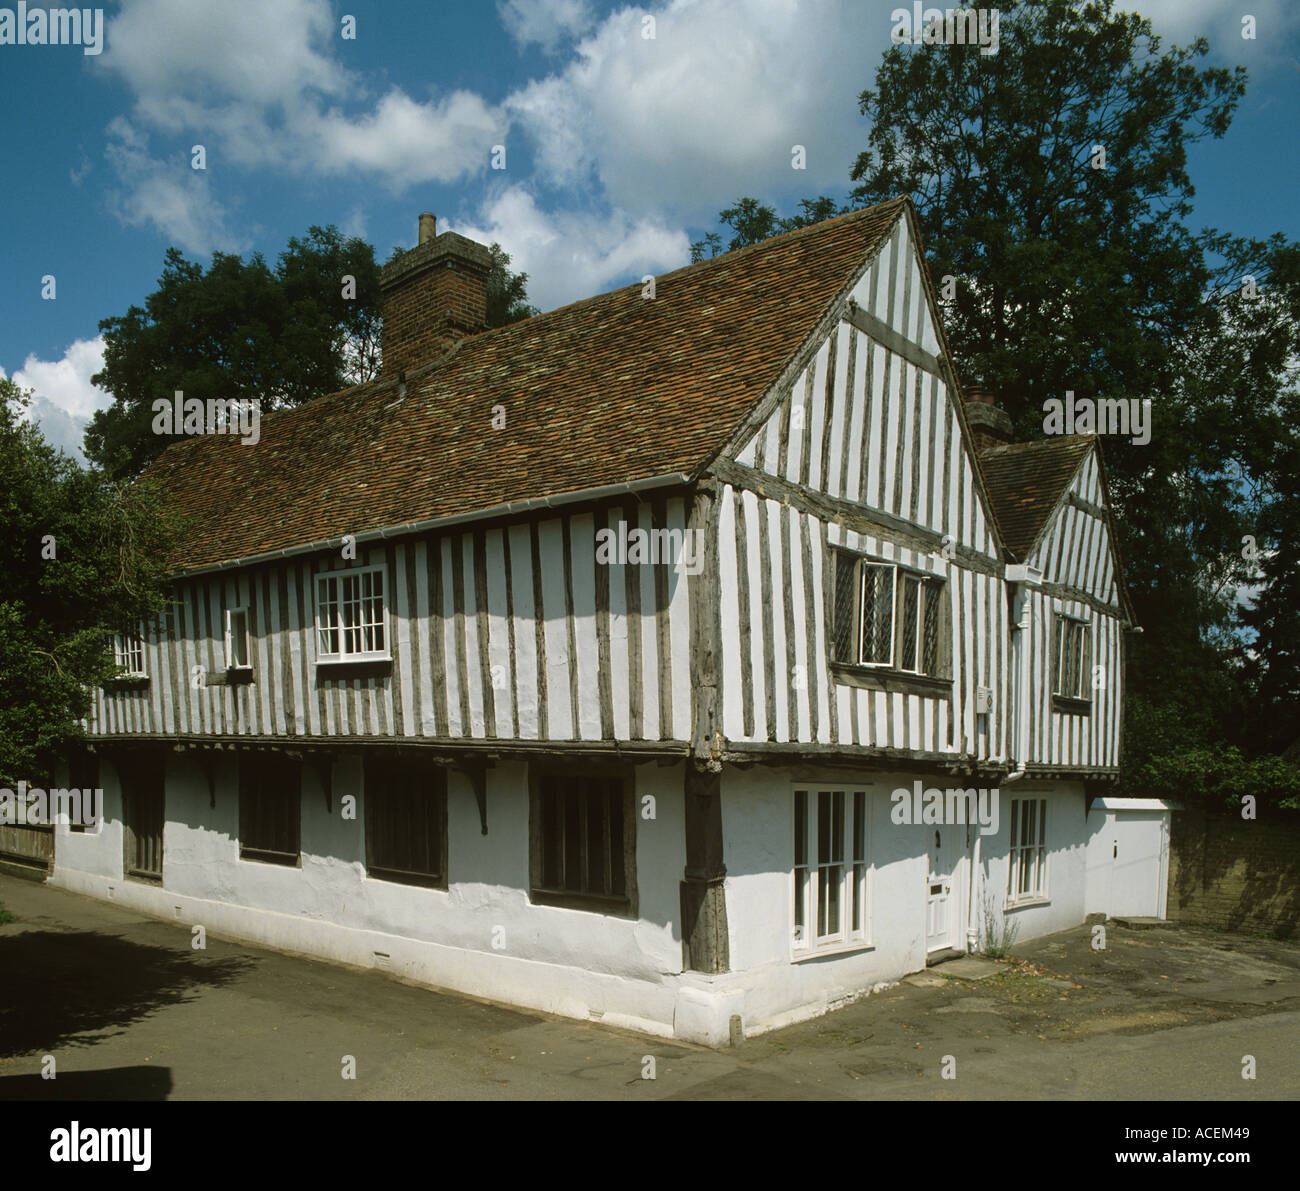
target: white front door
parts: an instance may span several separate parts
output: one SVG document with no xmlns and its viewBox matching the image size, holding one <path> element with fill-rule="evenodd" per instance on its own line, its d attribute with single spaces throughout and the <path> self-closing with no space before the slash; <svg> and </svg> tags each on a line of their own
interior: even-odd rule
<svg viewBox="0 0 1300 1191">
<path fill-rule="evenodd" d="M 929 860 L 927 884 L 927 951 L 931 952 L 952 947 L 956 925 L 958 899 L 954 895 L 955 872 L 958 843 L 963 836 L 963 828 L 955 825 L 927 828 L 929 835 Z"/>
</svg>

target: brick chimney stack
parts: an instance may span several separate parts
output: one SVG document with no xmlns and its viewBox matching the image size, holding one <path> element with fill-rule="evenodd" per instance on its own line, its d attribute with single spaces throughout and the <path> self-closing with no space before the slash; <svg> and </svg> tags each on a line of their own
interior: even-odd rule
<svg viewBox="0 0 1300 1191">
<path fill-rule="evenodd" d="M 387 378 L 434 361 L 459 339 L 486 329 L 487 284 L 492 258 L 487 248 L 452 231 L 437 235 L 435 215 L 423 212 L 419 217 L 418 245 L 383 267 L 380 279 L 383 314 L 382 337 L 382 374 Z"/>
<path fill-rule="evenodd" d="M 974 439 L 977 452 L 1012 442 L 1013 425 L 1010 416 L 996 404 L 993 392 L 982 386 L 966 387 L 964 411 Z"/>
</svg>

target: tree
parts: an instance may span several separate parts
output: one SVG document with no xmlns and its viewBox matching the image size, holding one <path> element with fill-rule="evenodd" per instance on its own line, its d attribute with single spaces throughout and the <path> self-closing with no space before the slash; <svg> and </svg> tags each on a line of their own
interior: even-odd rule
<svg viewBox="0 0 1300 1191">
<path fill-rule="evenodd" d="M 527 303 L 527 287 L 528 274 L 523 272 L 515 273 L 510 270 L 511 258 L 496 241 L 488 247 L 494 264 L 488 279 L 487 304 L 487 327 L 492 328 L 511 324 L 538 314 L 540 309 Z"/>
<path fill-rule="evenodd" d="M 153 433 L 153 402 L 180 391 L 191 397 L 260 402 L 263 412 L 297 404 L 373 378 L 379 372 L 382 313 L 378 270 L 372 246 L 357 238 L 344 238 L 336 227 L 312 227 L 304 238 L 291 238 L 272 269 L 260 255 L 214 254 L 207 269 L 169 247 L 157 289 L 139 306 L 99 322 L 105 338 L 105 364 L 91 381 L 112 393 L 113 405 L 94 416 L 85 436 L 87 457 L 114 477 L 137 476 L 174 437 Z M 509 271 L 510 257 L 494 244 L 488 296 L 488 326 L 504 325 L 538 312 L 526 303 L 526 274 Z"/>
<path fill-rule="evenodd" d="M 727 246 L 728 251 L 758 243 L 775 235 L 810 225 L 847 212 L 852 209 L 827 196 L 820 196 L 815 199 L 800 200 L 799 210 L 795 215 L 783 218 L 778 216 L 774 208 L 751 197 L 738 198 L 732 207 L 719 212 L 719 221 L 732 229 L 733 234 Z M 693 263 L 718 255 L 721 250 L 721 238 L 717 233 L 709 232 L 700 240 L 691 244 L 691 258 Z"/>
<path fill-rule="evenodd" d="M 166 553 L 179 527 L 149 485 L 112 483 L 49 446 L 23 413 L 29 398 L 9 380 L 0 378 L 0 785 L 12 789 L 19 779 L 41 786 L 52 776 L 50 766 L 83 733 L 79 723 L 90 711 L 90 690 L 116 675 L 111 635 L 157 614 L 164 606 L 163 577 Z"/>
</svg>

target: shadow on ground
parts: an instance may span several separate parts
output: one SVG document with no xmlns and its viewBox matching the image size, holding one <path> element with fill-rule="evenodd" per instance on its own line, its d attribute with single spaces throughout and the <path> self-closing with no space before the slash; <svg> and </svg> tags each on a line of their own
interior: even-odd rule
<svg viewBox="0 0 1300 1191">
<path fill-rule="evenodd" d="M 9 1101 L 42 1102 L 47 1101 L 108 1101 L 112 1100 L 163 1101 L 168 1098 L 173 1082 L 170 1068 L 141 1065 L 101 1070 L 59 1073 L 55 1079 L 44 1079 L 39 1075 L 27 1075 L 0 1077 L 0 1102 Z"/>
<path fill-rule="evenodd" d="M 106 1029 L 119 1034 L 131 1023 L 163 1007 L 191 999 L 201 989 L 227 984 L 256 966 L 256 961 L 247 957 L 213 960 L 134 942 L 102 932 L 33 930 L 0 933 L 0 1059 L 71 1045 L 87 1045 L 102 1038 Z"/>
</svg>

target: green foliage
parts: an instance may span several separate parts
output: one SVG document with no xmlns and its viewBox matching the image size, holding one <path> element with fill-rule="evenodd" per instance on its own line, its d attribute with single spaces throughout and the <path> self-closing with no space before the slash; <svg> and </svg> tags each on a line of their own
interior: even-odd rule
<svg viewBox="0 0 1300 1191">
<path fill-rule="evenodd" d="M 0 925 L 11 923 L 16 920 L 14 915 L 5 909 L 2 903 L 0 903 Z"/>
<path fill-rule="evenodd" d="M 1014 944 L 1019 932 L 1019 921 L 1013 918 L 1008 918 L 990 892 L 986 894 L 983 907 L 983 916 L 984 924 L 982 953 L 987 957 L 993 959 L 1005 958 Z"/>
<path fill-rule="evenodd" d="M 10 380 L 0 378 L 0 785 L 11 786 L 19 779 L 44 781 L 54 760 L 82 735 L 79 722 L 90 710 L 90 690 L 115 675 L 111 636 L 125 625 L 137 625 L 163 608 L 164 556 L 178 527 L 149 485 L 126 486 L 84 469 L 45 442 L 32 424 L 21 419 L 28 399 Z"/>
<path fill-rule="evenodd" d="M 812 200 L 801 200 L 797 214 L 789 217 L 779 218 L 774 208 L 748 196 L 737 199 L 734 206 L 720 212 L 718 221 L 732 229 L 733 234 L 727 245 L 728 251 L 758 243 L 775 235 L 810 225 L 847 212 L 852 209 L 825 195 Z M 691 258 L 693 263 L 716 256 L 722 251 L 722 240 L 717 232 L 708 232 L 701 240 L 691 243 Z"/>
<path fill-rule="evenodd" d="M 100 322 L 106 345 L 104 368 L 91 379 L 113 395 L 114 405 L 94 415 L 86 436 L 86 455 L 114 477 L 135 476 L 165 448 L 171 437 L 152 433 L 152 403 L 159 398 L 170 401 L 177 390 L 201 399 L 260 400 L 264 412 L 310 399 L 372 377 L 378 367 L 379 281 L 372 248 L 359 239 L 344 239 L 336 228 L 312 227 L 305 239 L 292 238 L 272 270 L 258 253 L 245 260 L 235 254 L 215 253 L 207 270 L 169 247 L 157 289 L 139 306 Z M 347 277 L 355 280 L 355 298 L 344 297 L 344 291 Z"/>
<path fill-rule="evenodd" d="M 517 322 L 539 313 L 539 309 L 527 303 L 527 286 L 528 274 L 523 272 L 515 273 L 510 270 L 511 258 L 496 241 L 489 246 L 493 262 L 492 271 L 489 275 L 487 297 L 487 327 L 492 328 Z"/>
</svg>

